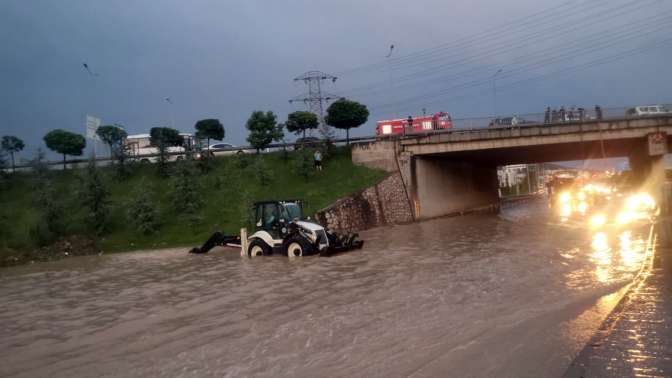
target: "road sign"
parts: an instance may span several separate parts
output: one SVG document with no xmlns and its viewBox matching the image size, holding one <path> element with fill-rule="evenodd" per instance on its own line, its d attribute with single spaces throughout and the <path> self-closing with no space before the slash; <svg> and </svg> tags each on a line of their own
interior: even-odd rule
<svg viewBox="0 0 672 378">
<path fill-rule="evenodd" d="M 666 154 L 668 152 L 667 143 L 667 134 L 663 132 L 655 132 L 657 133 L 652 133 L 648 135 L 648 151 L 650 156 L 657 156 Z"/>
<path fill-rule="evenodd" d="M 86 118 L 86 138 L 94 140 L 99 141 L 100 139 L 96 132 L 101 123 L 101 119 L 91 116 L 87 115 Z"/>
</svg>

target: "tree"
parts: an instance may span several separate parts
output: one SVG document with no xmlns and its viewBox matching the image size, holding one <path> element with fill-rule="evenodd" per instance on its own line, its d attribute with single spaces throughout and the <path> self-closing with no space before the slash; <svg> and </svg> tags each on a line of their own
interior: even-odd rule
<svg viewBox="0 0 672 378">
<path fill-rule="evenodd" d="M 175 146 L 181 146 L 184 141 L 178 130 L 166 127 L 154 127 L 150 129 L 150 144 L 158 149 L 159 153 L 158 159 L 158 168 L 160 176 L 167 176 L 168 173 L 166 164 L 168 148 Z"/>
<path fill-rule="evenodd" d="M 44 152 L 41 148 L 38 148 L 34 158 L 29 160 L 28 165 L 35 176 L 39 178 L 43 178 L 46 177 L 49 170 L 48 163 L 46 159 L 46 156 Z"/>
<path fill-rule="evenodd" d="M 369 112 L 366 106 L 354 101 L 348 100 L 343 98 L 331 104 L 327 110 L 327 115 L 325 118 L 325 122 L 330 125 L 337 128 L 346 130 L 346 139 L 348 145 L 349 143 L 349 129 L 360 126 L 368 120 Z"/>
<path fill-rule="evenodd" d="M 86 145 L 86 141 L 84 136 L 61 129 L 55 129 L 46 134 L 43 139 L 48 148 L 63 155 L 63 168 L 66 169 L 66 155 L 81 156 Z"/>
<path fill-rule="evenodd" d="M 280 140 L 285 136 L 282 130 L 282 126 L 277 126 L 275 114 L 271 111 L 264 112 L 260 111 L 253 111 L 246 124 L 246 127 L 250 133 L 247 140 L 253 147 L 257 149 L 257 154 L 262 149 L 266 148 L 271 142 Z"/>
<path fill-rule="evenodd" d="M 313 151 L 307 148 L 302 148 L 296 156 L 294 167 L 295 172 L 302 177 L 307 180 L 314 174 L 315 170 L 312 159 L 313 155 Z"/>
<path fill-rule="evenodd" d="M 154 195 L 150 188 L 148 191 L 148 183 L 142 180 L 134 196 L 128 204 L 127 215 L 128 221 L 141 233 L 147 235 L 155 232 L 158 230 L 159 222 L 158 224 L 159 215 L 156 204 L 153 199 Z"/>
<path fill-rule="evenodd" d="M 225 131 L 223 126 L 218 119 L 204 119 L 198 121 L 195 125 L 196 133 L 196 137 L 203 139 L 207 139 L 207 146 L 211 145 L 210 144 L 210 139 L 213 139 L 221 141 L 225 136 Z"/>
<path fill-rule="evenodd" d="M 268 186 L 271 182 L 272 178 L 272 174 L 264 160 L 263 156 L 259 156 L 255 163 L 254 168 L 254 173 L 259 181 L 260 184 L 264 187 Z"/>
<path fill-rule="evenodd" d="M 116 168 L 117 175 L 122 178 L 126 177 L 129 173 L 125 163 L 128 153 L 129 146 L 125 144 L 124 141 L 128 134 L 120 125 L 107 125 L 99 127 L 96 131 L 97 134 L 104 143 L 107 144 L 110 152 L 110 158 L 115 159 L 117 163 Z"/>
<path fill-rule="evenodd" d="M 92 157 L 88 163 L 87 168 L 81 180 L 81 187 L 80 198 L 83 204 L 88 210 L 86 218 L 89 225 L 98 235 L 103 233 L 107 225 L 110 213 L 109 204 L 109 198 L 110 194 L 106 187 L 99 169 L 95 166 L 95 161 Z"/>
<path fill-rule="evenodd" d="M 121 150 L 123 150 L 123 141 L 127 136 L 127 132 L 121 127 L 117 125 L 106 125 L 104 126 L 100 126 L 96 131 L 96 133 L 106 145 L 108 145 L 110 152 L 110 158 L 116 158 Z"/>
<path fill-rule="evenodd" d="M 62 235 L 64 231 L 64 225 L 63 218 L 65 214 L 65 205 L 63 195 L 58 193 L 52 180 L 44 176 L 40 176 L 34 189 L 35 196 L 34 201 L 41 212 L 41 224 L 35 228 L 34 233 L 41 234 L 40 238 L 43 242 L 52 241 L 53 239 Z M 46 230 L 39 230 L 42 223 Z"/>
<path fill-rule="evenodd" d="M 173 188 L 172 197 L 174 209 L 178 211 L 181 216 L 184 216 L 188 223 L 193 227 L 197 225 L 201 222 L 202 218 L 199 213 L 200 209 L 204 203 L 202 196 L 202 187 L 199 181 L 194 179 L 195 175 L 194 169 L 192 161 L 182 161 L 177 164 L 175 174 L 173 180 Z"/>
<path fill-rule="evenodd" d="M 23 141 L 17 137 L 13 136 L 3 136 L 1 144 L 2 149 L 10 153 L 11 161 L 12 172 L 15 172 L 15 161 L 14 154 L 22 150 L 25 146 Z"/>
<path fill-rule="evenodd" d="M 295 133 L 297 135 L 301 134 L 305 139 L 306 130 L 311 129 L 315 129 L 318 127 L 319 123 L 317 116 L 314 113 L 305 111 L 296 111 L 289 114 L 285 125 L 288 131 Z"/>
<path fill-rule="evenodd" d="M 6 154 L 4 150 L 0 149 L 0 190 L 1 190 L 5 189 L 8 183 L 8 176 L 9 176 L 5 171 L 5 170 L 7 166 L 6 158 Z M 2 239 L 3 233 L 2 229 L 1 231 L 0 229 L 0 239 Z M 1 223 L 0 227 L 2 227 Z"/>
</svg>

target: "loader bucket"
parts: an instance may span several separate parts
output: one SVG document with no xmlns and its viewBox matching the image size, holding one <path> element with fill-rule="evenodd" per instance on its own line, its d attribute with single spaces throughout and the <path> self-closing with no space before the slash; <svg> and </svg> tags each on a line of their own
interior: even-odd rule
<svg viewBox="0 0 672 378">
<path fill-rule="evenodd" d="M 320 253 L 320 256 L 325 257 L 333 256 L 334 255 L 351 251 L 361 249 L 365 242 L 361 240 L 357 240 L 358 234 L 348 234 L 350 235 L 340 236 L 336 237 L 335 240 L 330 240 L 330 244 L 328 248 Z"/>
</svg>

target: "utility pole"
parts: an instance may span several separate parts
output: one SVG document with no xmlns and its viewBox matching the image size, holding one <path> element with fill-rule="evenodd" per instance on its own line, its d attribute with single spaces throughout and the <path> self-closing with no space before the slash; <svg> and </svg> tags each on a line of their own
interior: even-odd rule
<svg viewBox="0 0 672 378">
<path fill-rule="evenodd" d="M 322 81 L 329 80 L 333 83 L 337 80 L 337 77 L 320 71 L 309 71 L 293 79 L 295 82 L 302 81 L 308 86 L 308 92 L 297 96 L 289 100 L 290 103 L 297 102 L 304 102 L 310 112 L 317 115 L 320 126 L 320 131 L 325 139 L 330 139 L 332 136 L 330 130 L 324 121 L 324 106 L 331 100 L 339 98 L 339 96 L 322 91 Z"/>
</svg>

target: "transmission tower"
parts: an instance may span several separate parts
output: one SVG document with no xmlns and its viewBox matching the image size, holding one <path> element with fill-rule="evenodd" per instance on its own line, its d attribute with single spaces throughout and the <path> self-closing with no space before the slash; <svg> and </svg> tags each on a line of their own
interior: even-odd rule
<svg viewBox="0 0 672 378">
<path fill-rule="evenodd" d="M 305 103 L 309 111 L 317 115 L 320 126 L 320 131 L 326 139 L 331 136 L 331 132 L 324 120 L 324 105 L 330 101 L 339 98 L 339 96 L 322 91 L 322 81 L 329 80 L 334 83 L 338 78 L 320 71 L 309 71 L 293 79 L 295 82 L 302 81 L 308 86 L 308 92 L 297 96 L 289 100 L 290 103 L 299 102 Z"/>
</svg>

